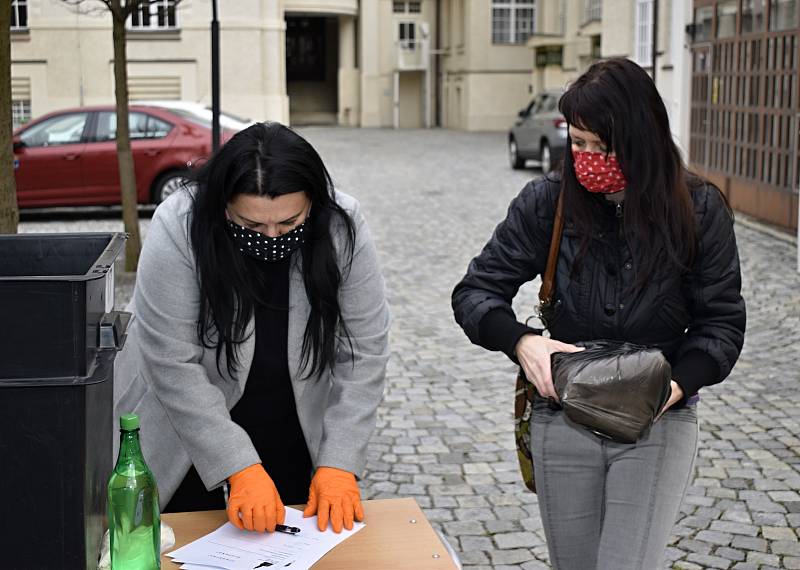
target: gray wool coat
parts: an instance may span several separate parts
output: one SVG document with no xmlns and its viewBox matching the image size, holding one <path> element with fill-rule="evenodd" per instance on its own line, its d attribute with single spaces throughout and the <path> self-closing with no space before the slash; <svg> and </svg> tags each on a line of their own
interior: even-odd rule
<svg viewBox="0 0 800 570">
<path fill-rule="evenodd" d="M 133 314 L 126 343 L 115 363 L 115 420 L 123 413 L 137 413 L 141 419 L 140 436 L 144 455 L 158 482 L 161 507 L 167 504 L 193 463 L 208 490 L 219 487 L 230 475 L 261 461 L 247 433 L 231 419 L 229 411 L 242 396 L 251 366 L 255 342 L 253 317 L 248 327 L 249 337 L 239 348 L 240 368 L 233 378 L 227 375 L 224 353 L 218 373 L 215 350 L 202 347 L 197 336 L 200 296 L 197 270 L 188 235 L 192 198 L 187 192 L 177 192 L 158 207 L 151 222 L 140 259 L 135 289 L 129 309 Z M 352 265 L 348 268 L 344 259 L 344 231 L 340 220 L 331 229 L 337 248 L 343 279 L 339 296 L 342 314 L 352 340 L 352 352 L 348 342 L 340 342 L 332 375 L 329 371 L 320 378 L 305 379 L 306 370 L 301 367 L 301 346 L 310 309 L 301 274 L 302 253 L 294 252 L 290 274 L 288 339 L 288 363 L 299 419 L 314 466 L 337 467 L 360 476 L 365 468 L 367 444 L 376 424 L 376 412 L 384 391 L 390 321 L 383 280 L 374 245 L 356 199 L 337 191 L 336 200 L 354 219 L 356 237 Z"/>
</svg>

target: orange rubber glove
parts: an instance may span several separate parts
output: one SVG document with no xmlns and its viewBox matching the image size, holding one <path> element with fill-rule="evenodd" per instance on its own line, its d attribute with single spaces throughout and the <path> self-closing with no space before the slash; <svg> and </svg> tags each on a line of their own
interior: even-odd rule
<svg viewBox="0 0 800 570">
<path fill-rule="evenodd" d="M 320 531 L 326 531 L 329 519 L 335 533 L 340 533 L 343 527 L 350 531 L 353 527 L 354 518 L 358 521 L 364 521 L 364 513 L 360 498 L 360 491 L 354 475 L 346 471 L 329 467 L 318 467 L 310 485 L 308 502 L 304 512 L 304 517 L 318 516 L 318 527 Z"/>
<path fill-rule="evenodd" d="M 267 531 L 274 532 L 276 524 L 283 524 L 285 519 L 285 509 L 275 485 L 261 464 L 254 464 L 230 476 L 228 480 L 230 484 L 230 492 L 227 511 L 229 521 L 241 530 L 263 532 Z"/>
</svg>

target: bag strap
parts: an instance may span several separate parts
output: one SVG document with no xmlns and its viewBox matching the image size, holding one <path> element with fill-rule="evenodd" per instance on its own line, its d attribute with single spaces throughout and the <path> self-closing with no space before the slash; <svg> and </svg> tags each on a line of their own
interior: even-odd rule
<svg viewBox="0 0 800 570">
<path fill-rule="evenodd" d="M 545 273 L 542 277 L 542 284 L 539 293 L 539 297 L 540 305 L 548 305 L 552 300 L 556 268 L 563 228 L 563 201 L 561 196 L 558 195 L 552 236 L 549 251 Z"/>
</svg>

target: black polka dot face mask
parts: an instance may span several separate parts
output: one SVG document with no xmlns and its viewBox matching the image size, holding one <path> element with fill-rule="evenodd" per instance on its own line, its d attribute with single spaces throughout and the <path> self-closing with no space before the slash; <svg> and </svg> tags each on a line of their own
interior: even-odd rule
<svg viewBox="0 0 800 570">
<path fill-rule="evenodd" d="M 290 256 L 292 252 L 301 246 L 305 240 L 304 230 L 307 219 L 303 222 L 288 232 L 277 237 L 269 237 L 237 224 L 230 220 L 226 220 L 232 237 L 237 248 L 243 253 L 261 261 L 274 262 L 283 260 Z"/>
</svg>

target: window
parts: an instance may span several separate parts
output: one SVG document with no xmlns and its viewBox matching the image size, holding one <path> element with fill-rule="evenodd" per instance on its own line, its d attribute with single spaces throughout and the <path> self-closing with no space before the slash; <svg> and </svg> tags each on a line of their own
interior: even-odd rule
<svg viewBox="0 0 800 570">
<path fill-rule="evenodd" d="M 717 3 L 716 8 L 717 25 L 716 34 L 717 38 L 728 38 L 736 36 L 736 19 L 738 7 L 738 0 L 725 0 Z"/>
<path fill-rule="evenodd" d="M 594 59 L 598 59 L 602 57 L 601 48 L 601 35 L 597 35 L 591 36 L 591 57 Z"/>
<path fill-rule="evenodd" d="M 168 135 L 172 128 L 171 124 L 145 113 L 135 112 L 129 114 L 130 140 L 145 139 L 151 139 L 162 138 Z M 117 128 L 117 120 L 115 112 L 100 112 L 98 116 L 96 132 L 92 142 L 103 142 L 116 140 Z"/>
<path fill-rule="evenodd" d="M 544 46 L 536 48 L 536 67 L 543 67 L 552 65 L 561 66 L 563 63 L 563 46 Z"/>
<path fill-rule="evenodd" d="M 398 38 L 402 49 L 412 50 L 415 49 L 416 43 L 416 26 L 414 22 L 400 22 L 398 29 Z"/>
<path fill-rule="evenodd" d="M 409 13 L 416 14 L 421 13 L 421 1 L 393 1 L 393 13 Z"/>
<path fill-rule="evenodd" d="M 654 4 L 653 0 L 636 0 L 635 11 L 635 61 L 644 67 L 652 66 L 653 19 L 653 10 Z"/>
<path fill-rule="evenodd" d="M 31 118 L 31 85 L 30 78 L 24 77 L 11 77 L 11 95 L 12 125 L 14 130 L 27 123 Z"/>
<path fill-rule="evenodd" d="M 31 104 L 30 100 L 12 100 L 12 128 L 15 130 L 30 121 L 31 117 Z"/>
<path fill-rule="evenodd" d="M 602 0 L 584 0 L 584 23 L 595 21 L 600 21 L 602 17 Z"/>
<path fill-rule="evenodd" d="M 20 138 L 28 147 L 43 147 L 64 144 L 68 144 L 81 142 L 86 124 L 88 113 L 71 113 L 50 118 L 33 126 L 21 134 Z"/>
<path fill-rule="evenodd" d="M 793 28 L 797 25 L 797 19 L 798 13 L 797 0 L 770 0 L 770 10 L 769 30 L 774 31 L 785 30 Z"/>
<path fill-rule="evenodd" d="M 27 29 L 28 25 L 27 0 L 12 0 L 11 11 L 11 29 L 14 30 Z"/>
<path fill-rule="evenodd" d="M 492 41 L 496 44 L 524 44 L 535 31 L 535 23 L 536 9 L 535 0 L 492 0 Z"/>
<path fill-rule="evenodd" d="M 694 15 L 694 24 L 695 28 L 694 41 L 698 42 L 702 42 L 711 40 L 713 13 L 713 7 L 703 7 L 695 10 Z"/>
<path fill-rule="evenodd" d="M 131 15 L 130 28 L 140 30 L 152 30 L 173 29 L 177 28 L 176 8 L 174 0 L 145 0 L 140 6 L 135 9 Z"/>
<path fill-rule="evenodd" d="M 742 0 L 741 29 L 742 33 L 746 33 L 759 32 L 763 31 L 764 25 L 764 0 Z"/>
</svg>

